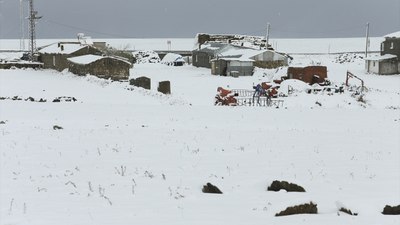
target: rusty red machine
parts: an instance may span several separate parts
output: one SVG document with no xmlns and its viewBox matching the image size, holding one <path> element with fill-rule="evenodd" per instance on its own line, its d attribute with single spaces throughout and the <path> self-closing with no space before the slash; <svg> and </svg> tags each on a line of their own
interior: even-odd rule
<svg viewBox="0 0 400 225">
<path fill-rule="evenodd" d="M 270 107 L 272 106 L 279 107 L 283 106 L 283 100 L 278 98 L 278 94 L 279 84 L 273 83 L 264 82 L 253 87 L 253 90 L 241 89 L 234 89 L 230 90 L 219 87 L 217 89 L 217 94 L 215 97 L 215 105 L 238 106 L 263 106 Z"/>
</svg>

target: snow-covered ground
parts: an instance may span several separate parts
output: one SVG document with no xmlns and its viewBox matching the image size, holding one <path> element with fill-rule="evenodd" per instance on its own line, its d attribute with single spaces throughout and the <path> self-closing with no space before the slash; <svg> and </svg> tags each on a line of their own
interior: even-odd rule
<svg viewBox="0 0 400 225">
<path fill-rule="evenodd" d="M 328 66 L 328 76 L 334 84 L 340 85 L 345 81 L 347 69 L 362 78 L 368 88 L 362 103 L 351 91 L 331 95 L 327 93 L 309 94 L 299 91 L 284 99 L 284 106 L 279 108 L 247 107 L 218 107 L 213 105 L 217 87 L 250 89 L 254 84 L 286 74 L 285 70 L 257 70 L 254 76 L 237 78 L 213 76 L 208 69 L 189 66 L 171 67 L 160 64 L 138 64 L 131 70 L 131 79 L 146 75 L 152 79 L 152 90 L 133 88 L 126 82 L 112 82 L 91 76 L 79 77 L 66 72 L 23 70 L 0 70 L 0 97 L 21 97 L 21 101 L 0 100 L 0 225 L 101 224 L 326 224 L 350 224 L 359 225 L 372 224 L 399 225 L 400 216 L 381 215 L 384 205 L 400 205 L 400 75 L 382 76 L 365 74 L 363 61 L 352 55 L 346 57 L 350 62 L 338 63 L 338 55 L 295 55 L 291 65 L 321 64 Z M 318 215 L 273 216 L 290 206 L 311 202 L 318 204 Z M 306 189 L 306 193 L 268 192 L 267 187 L 275 180 L 285 180 L 299 184 Z M 171 80 L 172 95 L 166 96 L 156 92 L 158 81 Z M 200 190 L 208 181 L 221 189 L 223 195 L 205 194 Z M 338 212 L 338 207 L 344 206 L 359 215 L 351 216 Z M 359 86 L 358 80 L 351 80 L 351 84 Z M 59 103 L 51 101 L 64 96 Z M 67 102 L 63 100 L 73 98 L 78 101 Z M 32 96 L 36 101 L 23 101 Z M 48 102 L 36 102 L 41 98 Z"/>
</svg>

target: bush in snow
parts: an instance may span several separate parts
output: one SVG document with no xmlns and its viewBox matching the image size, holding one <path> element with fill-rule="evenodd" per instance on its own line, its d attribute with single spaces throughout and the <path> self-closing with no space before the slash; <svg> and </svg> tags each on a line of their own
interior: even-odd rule
<svg viewBox="0 0 400 225">
<path fill-rule="evenodd" d="M 220 194 L 223 194 L 218 187 L 215 186 L 210 183 L 207 183 L 207 184 L 203 186 L 202 191 L 204 193 Z"/>
<path fill-rule="evenodd" d="M 396 206 L 392 206 L 394 207 L 387 205 L 384 208 L 383 212 L 382 213 L 382 214 L 387 215 L 400 215 L 400 205 Z"/>
<path fill-rule="evenodd" d="M 54 125 L 53 128 L 53 130 L 59 130 L 63 129 L 63 127 L 56 125 Z"/>
<path fill-rule="evenodd" d="M 268 191 L 279 191 L 283 189 L 287 191 L 288 192 L 305 192 L 305 189 L 302 187 L 296 184 L 287 182 L 288 181 L 280 181 L 274 180 L 271 185 L 268 187 Z"/>
<path fill-rule="evenodd" d="M 283 216 L 299 214 L 317 214 L 318 212 L 317 205 L 312 202 L 308 203 L 310 204 L 304 204 L 286 208 L 286 210 L 282 211 L 281 212 L 276 214 L 275 216 Z"/>
<path fill-rule="evenodd" d="M 361 61 L 363 60 L 363 56 L 359 54 L 345 53 L 337 56 L 336 57 L 334 61 L 336 63 L 342 64 L 347 63 L 351 63 L 357 61 Z"/>
<path fill-rule="evenodd" d="M 349 209 L 343 207 L 339 209 L 339 211 L 353 216 L 357 216 L 358 214 L 359 213 L 354 213 Z"/>
</svg>

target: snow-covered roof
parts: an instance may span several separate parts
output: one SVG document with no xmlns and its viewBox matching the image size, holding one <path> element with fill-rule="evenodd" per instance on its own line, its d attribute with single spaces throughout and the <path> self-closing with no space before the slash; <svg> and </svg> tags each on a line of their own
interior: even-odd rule
<svg viewBox="0 0 400 225">
<path fill-rule="evenodd" d="M 60 43 L 55 43 L 46 47 L 45 47 L 40 50 L 39 49 L 39 53 L 46 54 L 71 54 L 79 50 L 88 46 L 89 45 L 83 45 L 79 43 L 66 43 L 58 42 Z"/>
<path fill-rule="evenodd" d="M 185 61 L 181 55 L 173 53 L 169 53 L 165 55 L 161 62 L 164 63 L 183 62 L 185 62 Z"/>
<path fill-rule="evenodd" d="M 393 33 L 389 34 L 388 34 L 383 37 L 388 38 L 400 38 L 400 31 L 396 32 Z"/>
<path fill-rule="evenodd" d="M 247 56 L 245 58 L 249 58 L 251 57 L 247 57 L 248 55 L 252 55 L 260 52 L 259 50 L 249 49 L 235 47 L 231 47 L 233 48 L 227 49 L 227 50 L 220 53 L 223 56 L 240 56 L 240 57 Z"/>
<path fill-rule="evenodd" d="M 101 59 L 107 58 L 111 58 L 117 60 L 122 61 L 128 64 L 132 64 L 127 61 L 119 58 L 108 56 L 90 55 L 82 55 L 84 56 L 80 56 L 68 58 L 68 62 L 69 61 L 73 63 L 84 65 L 90 64 Z"/>
<path fill-rule="evenodd" d="M 196 49 L 195 51 L 200 51 L 210 53 L 215 53 L 228 46 L 228 44 L 224 43 L 210 42 L 202 45 L 201 46 L 200 50 Z"/>
<path fill-rule="evenodd" d="M 82 55 L 84 56 L 80 56 L 68 58 L 68 61 L 78 64 L 80 64 L 84 65 L 89 64 L 105 57 L 101 56 L 95 55 Z"/>
<path fill-rule="evenodd" d="M 254 60 L 246 58 L 241 57 L 239 58 L 220 58 L 226 61 L 232 61 L 247 62 L 254 62 Z"/>
<path fill-rule="evenodd" d="M 381 61 L 391 59 L 397 58 L 397 56 L 396 55 L 388 54 L 384 54 L 386 55 L 373 56 L 366 58 L 366 60 L 373 61 Z"/>
</svg>

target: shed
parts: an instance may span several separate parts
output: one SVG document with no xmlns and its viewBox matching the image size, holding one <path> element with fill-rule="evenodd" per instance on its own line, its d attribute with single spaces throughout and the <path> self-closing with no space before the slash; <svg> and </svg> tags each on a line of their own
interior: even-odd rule
<svg viewBox="0 0 400 225">
<path fill-rule="evenodd" d="M 296 79 L 301 80 L 309 84 L 320 83 L 324 82 L 327 77 L 327 67 L 325 66 L 308 66 L 306 67 L 289 67 L 287 73 L 287 77 L 290 79 Z"/>
<path fill-rule="evenodd" d="M 181 55 L 173 53 L 167 53 L 161 61 L 161 63 L 168 65 L 175 66 L 183 66 L 185 63 L 185 61 Z"/>
<path fill-rule="evenodd" d="M 89 74 L 94 75 L 100 78 L 116 80 L 129 80 L 129 72 L 132 64 L 127 61 L 128 60 L 123 60 L 119 58 L 107 56 L 89 55 L 85 55 L 76 57 L 68 58 L 69 64 L 69 71 L 75 74 L 80 75 L 84 75 Z"/>
<path fill-rule="evenodd" d="M 101 55 L 102 53 L 100 50 L 90 45 L 84 44 L 79 43 L 81 42 L 60 42 L 44 47 L 39 50 L 39 61 L 42 62 L 45 69 L 55 69 L 61 71 L 68 68 L 68 58 L 85 55 L 89 54 L 96 55 Z"/>
<path fill-rule="evenodd" d="M 221 43 L 217 43 L 211 42 L 213 43 L 208 43 L 201 46 L 199 49 L 193 50 L 192 55 L 192 61 L 193 66 L 198 67 L 212 68 L 211 67 L 211 60 L 215 58 L 222 49 L 227 47 L 228 45 L 229 44 Z"/>
<path fill-rule="evenodd" d="M 395 74 L 399 73 L 400 69 L 400 60 L 399 62 L 397 55 L 386 54 L 385 55 L 377 56 L 366 58 L 366 71 L 369 73 L 384 75 L 388 75 Z"/>
<path fill-rule="evenodd" d="M 253 62 L 254 64 L 254 60 L 242 58 L 218 58 L 220 59 L 215 59 L 211 61 L 212 66 L 211 71 L 212 75 L 233 76 L 235 77 L 240 76 L 251 76 L 253 73 L 254 67 Z"/>
</svg>

